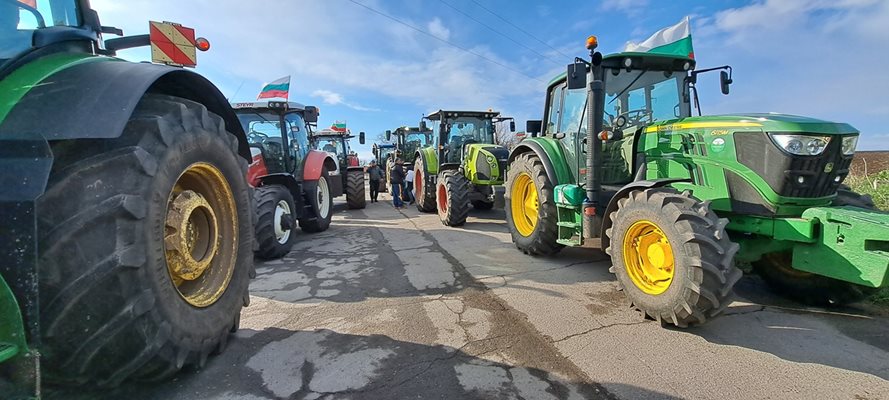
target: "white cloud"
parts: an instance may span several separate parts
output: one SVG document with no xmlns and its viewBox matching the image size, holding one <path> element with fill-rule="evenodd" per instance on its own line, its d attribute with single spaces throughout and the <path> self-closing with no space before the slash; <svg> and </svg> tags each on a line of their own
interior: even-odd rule
<svg viewBox="0 0 889 400">
<path fill-rule="evenodd" d="M 320 97 L 325 104 L 334 105 L 342 105 L 358 111 L 371 111 L 376 112 L 381 111 L 380 109 L 365 107 L 354 103 L 346 102 L 344 97 L 340 94 L 332 91 L 319 89 L 312 92 L 311 97 Z"/>
<path fill-rule="evenodd" d="M 727 64 L 735 66 L 732 96 L 713 95 L 716 84 L 713 76 L 700 86 L 706 112 L 779 111 L 850 123 L 862 131 L 864 147 L 886 147 L 869 134 L 882 131 L 882 125 L 875 116 L 884 115 L 889 111 L 886 95 L 889 91 L 889 82 L 884 67 L 889 61 L 889 53 L 885 51 L 889 37 L 889 2 L 877 0 L 766 0 L 719 12 L 708 18 L 698 20 L 693 34 L 699 67 Z"/>
<path fill-rule="evenodd" d="M 451 33 L 449 29 L 445 27 L 441 20 L 437 17 L 428 23 L 428 31 L 435 36 L 445 40 L 449 40 Z"/>
<path fill-rule="evenodd" d="M 645 10 L 648 5 L 648 0 L 606 0 L 601 3 L 601 8 L 606 11 L 618 11 L 626 13 L 630 15 L 636 15 Z"/>
</svg>

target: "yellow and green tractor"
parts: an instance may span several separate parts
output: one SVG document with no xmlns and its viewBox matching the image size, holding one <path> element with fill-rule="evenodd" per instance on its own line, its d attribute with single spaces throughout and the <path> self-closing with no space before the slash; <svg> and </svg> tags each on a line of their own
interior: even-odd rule
<svg viewBox="0 0 889 400">
<path fill-rule="evenodd" d="M 238 329 L 240 310 L 249 303 L 248 282 L 253 272 L 253 212 L 246 174 L 250 153 L 244 131 L 222 92 L 208 80 L 181 66 L 195 66 L 195 50 L 206 50 L 210 44 L 179 24 L 150 22 L 150 34 L 102 40 L 103 35 L 122 35 L 121 30 L 103 25 L 87 0 L 0 0 L 0 183 L 0 371 L 0 398 L 40 397 L 42 382 L 111 387 L 126 379 L 155 380 L 167 378 L 184 367 L 204 365 L 208 357 L 225 349 L 229 334 Z M 134 63 L 114 57 L 117 50 L 150 45 L 155 63 Z"/>
<path fill-rule="evenodd" d="M 516 130 L 512 117 L 501 117 L 500 113 L 491 111 L 447 111 L 441 110 L 424 117 L 417 132 L 431 131 L 432 141 L 431 146 L 420 148 L 414 154 L 414 192 L 418 209 L 424 212 L 438 211 L 441 222 L 448 226 L 460 226 L 465 223 L 470 207 L 481 210 L 491 210 L 502 196 L 502 187 L 494 186 L 503 184 L 506 174 L 508 149 L 495 143 L 495 123 L 509 121 L 511 131 Z M 431 129 L 427 128 L 427 120 L 433 125 Z"/>
<path fill-rule="evenodd" d="M 700 116 L 696 85 L 698 74 L 719 70 L 722 93 L 729 94 L 731 67 L 696 69 L 695 59 L 680 55 L 626 52 L 604 56 L 596 51 L 597 39 L 589 38 L 590 59 L 578 59 L 548 85 L 543 120 L 528 122 L 528 132 L 534 132 L 510 152 L 506 186 L 507 218 L 513 241 L 520 250 L 531 255 L 550 255 L 567 246 L 599 248 L 611 256 L 613 274 L 634 306 L 653 319 L 680 327 L 703 323 L 724 310 L 742 273 L 735 263 L 749 263 L 776 291 L 806 302 L 825 305 L 854 302 L 889 283 L 889 214 L 875 210 L 871 200 L 844 187 L 860 133 L 850 125 L 785 114 L 743 114 Z"/>
</svg>

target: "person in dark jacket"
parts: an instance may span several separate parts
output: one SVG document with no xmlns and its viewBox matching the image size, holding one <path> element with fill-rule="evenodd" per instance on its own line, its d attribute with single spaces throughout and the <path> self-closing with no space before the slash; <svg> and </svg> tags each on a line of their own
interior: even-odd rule
<svg viewBox="0 0 889 400">
<path fill-rule="evenodd" d="M 375 160 L 371 160 L 369 165 L 365 170 L 368 175 L 368 177 L 370 188 L 370 192 L 371 202 L 377 202 L 380 186 L 380 181 L 384 178 L 384 173 L 380 167 L 377 164 Z"/>
<path fill-rule="evenodd" d="M 390 172 L 390 177 L 391 195 L 393 200 L 393 204 L 396 209 L 403 208 L 403 202 L 401 198 L 401 193 L 404 184 L 405 174 L 403 167 L 403 160 L 397 157 Z"/>
</svg>

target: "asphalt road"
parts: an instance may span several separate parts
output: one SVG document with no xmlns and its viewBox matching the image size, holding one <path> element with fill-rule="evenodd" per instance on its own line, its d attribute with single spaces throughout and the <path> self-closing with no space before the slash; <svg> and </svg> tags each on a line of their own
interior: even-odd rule
<svg viewBox="0 0 889 400">
<path fill-rule="evenodd" d="M 413 207 L 398 211 L 385 202 L 369 203 L 365 210 L 347 210 L 339 201 L 331 230 L 318 234 L 299 234 L 297 247 L 285 259 L 258 264 L 258 277 L 251 283 L 252 304 L 242 312 L 241 329 L 231 340 L 228 351 L 210 360 L 204 370 L 183 372 L 171 381 L 152 384 L 130 384 L 112 392 L 90 393 L 86 397 L 141 399 L 391 399 L 414 398 L 447 399 L 490 398 L 494 399 L 675 398 L 704 399 L 774 398 L 779 399 L 889 399 L 889 319 L 855 309 L 832 310 L 810 309 L 772 295 L 756 276 L 747 276 L 736 286 L 737 299 L 723 316 L 703 326 L 686 330 L 666 329 L 633 311 L 608 272 L 609 261 L 601 252 L 570 248 L 553 258 L 533 258 L 517 252 L 510 240 L 502 210 L 474 211 L 464 228 L 444 228 L 435 214 L 421 214 Z"/>
</svg>

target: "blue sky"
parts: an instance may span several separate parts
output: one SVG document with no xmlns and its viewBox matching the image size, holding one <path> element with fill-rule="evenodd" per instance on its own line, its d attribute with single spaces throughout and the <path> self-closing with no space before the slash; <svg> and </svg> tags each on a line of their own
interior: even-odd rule
<svg viewBox="0 0 889 400">
<path fill-rule="evenodd" d="M 320 126 L 328 126 L 335 120 L 346 120 L 352 132 L 366 131 L 369 139 L 397 126 L 417 124 L 422 114 L 441 108 L 480 109 L 492 108 L 516 117 L 521 128 L 525 120 L 541 118 L 545 83 L 575 57 L 584 55 L 583 43 L 588 34 L 598 35 L 602 52 L 620 51 L 627 41 L 641 41 L 659 29 L 677 23 L 683 16 L 690 15 L 698 68 L 729 64 L 735 69 L 731 96 L 720 95 L 715 73 L 699 82 L 704 114 L 740 112 L 785 112 L 850 123 L 863 132 L 858 149 L 889 149 L 889 78 L 885 69 L 889 57 L 889 0 L 658 1 L 654 0 L 557 1 L 489 0 L 276 0 L 235 1 L 231 0 L 92 0 L 104 24 L 122 27 L 127 34 L 147 33 L 149 19 L 175 21 L 191 27 L 212 42 L 212 50 L 199 54 L 198 71 L 214 81 L 233 101 L 254 99 L 263 83 L 291 74 L 291 100 L 321 107 Z M 436 39 L 353 3 L 361 3 L 440 38 Z M 120 53 L 125 59 L 144 60 L 150 56 L 145 48 Z M 368 159 L 371 139 L 366 146 L 357 148 L 364 159 Z M 528 35 L 503 21 L 507 20 L 533 36 Z"/>
</svg>

